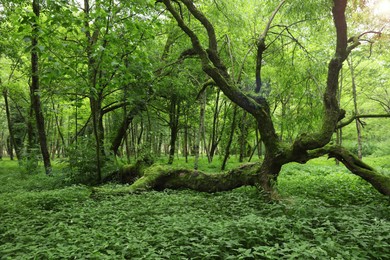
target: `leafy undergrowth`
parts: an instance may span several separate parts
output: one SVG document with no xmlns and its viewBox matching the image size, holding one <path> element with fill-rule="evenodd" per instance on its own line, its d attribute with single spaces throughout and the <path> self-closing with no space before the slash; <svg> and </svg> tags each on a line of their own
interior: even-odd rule
<svg viewBox="0 0 390 260">
<path fill-rule="evenodd" d="M 256 189 L 249 187 L 240 188 L 233 191 L 210 194 L 188 191 L 177 191 L 151 192 L 120 196 L 110 195 L 110 191 L 122 187 L 114 185 L 105 185 L 106 195 L 92 196 L 89 188 L 84 186 L 61 186 L 56 178 L 37 175 L 21 178 L 13 164 L 0 162 L 0 259 L 7 259 L 390 259 L 390 202 L 364 182 L 338 167 L 318 164 L 304 165 L 287 165 L 279 179 L 278 186 L 281 198 L 271 203 L 264 201 Z"/>
</svg>

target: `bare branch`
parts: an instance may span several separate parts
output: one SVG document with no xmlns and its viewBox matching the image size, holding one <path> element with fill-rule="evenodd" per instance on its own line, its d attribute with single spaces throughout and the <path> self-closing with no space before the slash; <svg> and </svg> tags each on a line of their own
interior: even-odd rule
<svg viewBox="0 0 390 260">
<path fill-rule="evenodd" d="M 344 127 L 348 125 L 354 121 L 354 120 L 359 119 L 357 120 L 364 118 L 390 118 L 390 114 L 364 114 L 360 115 L 355 115 L 350 118 L 346 121 L 345 122 L 341 122 L 337 125 L 337 129 L 339 129 Z"/>
<path fill-rule="evenodd" d="M 271 26 L 272 22 L 274 19 L 278 11 L 279 11 L 286 1 L 287 0 L 282 0 L 275 9 L 270 18 L 266 26 L 266 27 L 261 35 L 260 34 L 259 41 L 260 41 L 266 37 Z"/>
<path fill-rule="evenodd" d="M 264 52 L 267 48 L 265 44 L 265 39 L 267 35 L 270 28 L 271 24 L 275 17 L 277 13 L 287 0 L 282 0 L 276 8 L 272 14 L 263 32 L 259 37 L 257 44 L 256 66 L 256 84 L 255 93 L 260 93 L 262 83 L 261 76 L 262 63 L 263 55 Z"/>
</svg>

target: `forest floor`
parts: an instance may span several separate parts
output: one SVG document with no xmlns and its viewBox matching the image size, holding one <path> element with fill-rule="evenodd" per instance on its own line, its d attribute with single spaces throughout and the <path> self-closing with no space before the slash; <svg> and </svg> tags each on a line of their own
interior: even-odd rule
<svg viewBox="0 0 390 260">
<path fill-rule="evenodd" d="M 91 188 L 80 185 L 65 185 L 60 173 L 48 178 L 43 174 L 30 175 L 22 174 L 17 164 L 8 160 L 0 161 L 0 259 L 390 259 L 390 200 L 377 192 L 366 183 L 339 166 L 334 166 L 334 161 L 320 159 L 306 165 L 292 164 L 285 166 L 278 182 L 280 199 L 267 203 L 254 187 L 244 187 L 228 192 L 209 194 L 185 190 L 179 191 L 148 192 L 118 196 L 108 193 L 91 196 Z M 368 158 L 368 162 L 386 174 L 390 174 L 389 158 Z M 114 190 L 121 185 L 108 184 L 104 190 Z"/>
</svg>

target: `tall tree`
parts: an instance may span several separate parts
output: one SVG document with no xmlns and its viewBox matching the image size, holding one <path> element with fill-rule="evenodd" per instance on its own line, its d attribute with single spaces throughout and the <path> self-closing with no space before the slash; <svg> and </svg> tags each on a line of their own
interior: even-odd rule
<svg viewBox="0 0 390 260">
<path fill-rule="evenodd" d="M 31 49 L 31 78 L 30 93 L 31 101 L 34 111 L 36 120 L 36 124 L 38 132 L 39 141 L 46 174 L 51 174 L 51 166 L 50 155 L 47 146 L 47 142 L 44 117 L 41 105 L 40 93 L 39 76 L 39 57 L 38 52 L 39 49 L 38 42 L 40 31 L 39 25 L 40 9 L 40 0 L 33 0 L 32 6 L 35 17 L 32 26 Z"/>
</svg>

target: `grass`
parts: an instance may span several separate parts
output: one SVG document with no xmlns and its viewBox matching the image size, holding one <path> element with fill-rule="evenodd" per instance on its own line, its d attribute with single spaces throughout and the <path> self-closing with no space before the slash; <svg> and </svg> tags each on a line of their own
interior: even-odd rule
<svg viewBox="0 0 390 260">
<path fill-rule="evenodd" d="M 281 199 L 270 203 L 263 201 L 256 188 L 244 187 L 232 191 L 211 194 L 188 191 L 178 191 L 150 192 L 131 195 L 113 196 L 108 193 L 97 197 L 90 196 L 90 189 L 85 186 L 66 186 L 62 176 L 47 177 L 42 174 L 34 175 L 21 175 L 16 163 L 4 160 L 0 162 L 0 259 L 390 259 L 390 200 L 379 194 L 367 184 L 340 167 L 334 166 L 332 161 L 320 159 L 305 165 L 290 164 L 285 166 L 278 182 Z M 386 159 L 371 158 L 386 170 Z M 216 165 L 209 167 L 203 160 L 201 166 L 204 170 L 217 169 Z M 113 189 L 116 185 L 106 185 Z"/>
</svg>

